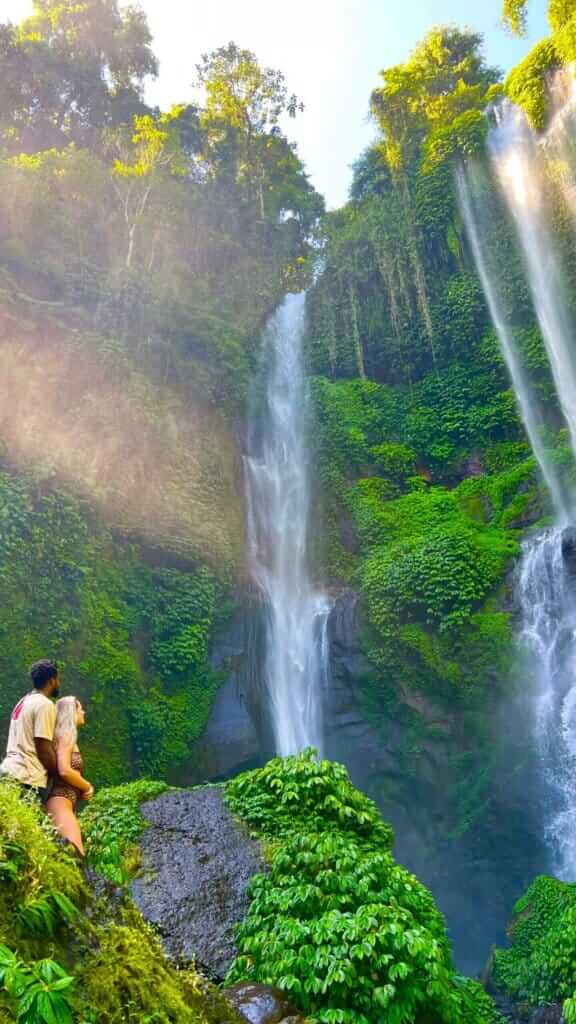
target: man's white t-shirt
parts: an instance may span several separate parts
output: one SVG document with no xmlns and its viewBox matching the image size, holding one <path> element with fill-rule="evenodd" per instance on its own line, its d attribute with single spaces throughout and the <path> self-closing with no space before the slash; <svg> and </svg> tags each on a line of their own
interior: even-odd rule
<svg viewBox="0 0 576 1024">
<path fill-rule="evenodd" d="M 34 740 L 39 739 L 53 740 L 56 712 L 54 704 L 43 694 L 34 692 L 26 695 L 14 708 L 11 719 L 8 740 L 6 757 L 0 765 L 0 774 L 7 774 L 23 784 L 37 788 L 47 787 L 47 771 L 38 758 Z"/>
</svg>

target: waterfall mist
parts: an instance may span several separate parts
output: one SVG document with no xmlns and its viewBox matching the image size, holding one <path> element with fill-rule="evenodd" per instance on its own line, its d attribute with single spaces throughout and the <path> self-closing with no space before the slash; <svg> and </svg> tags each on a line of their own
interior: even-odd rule
<svg viewBox="0 0 576 1024">
<path fill-rule="evenodd" d="M 0 353 L 0 456 L 8 452 L 12 463 L 32 471 L 36 479 L 69 487 L 73 493 L 88 499 L 112 527 L 144 541 L 149 547 L 167 548 L 188 558 L 202 557 L 210 565 L 240 564 L 240 553 L 231 548 L 230 536 L 242 538 L 242 522 L 239 503 L 234 501 L 236 448 L 220 417 L 204 403 L 178 400 L 174 395 L 151 384 L 114 353 L 91 348 L 53 328 L 51 335 L 3 340 Z"/>
<path fill-rule="evenodd" d="M 265 409 L 249 440 L 249 451 L 245 459 L 247 486 L 249 559 L 251 571 L 265 599 L 266 611 L 266 649 L 263 669 L 276 750 L 281 755 L 296 753 L 310 745 L 322 750 L 322 691 L 328 671 L 327 622 L 331 604 L 327 596 L 315 589 L 309 577 L 308 554 L 311 505 L 309 454 L 307 441 L 308 399 L 303 364 L 302 345 L 305 326 L 305 294 L 288 295 L 267 327 L 264 339 L 264 353 L 267 364 Z"/>
</svg>

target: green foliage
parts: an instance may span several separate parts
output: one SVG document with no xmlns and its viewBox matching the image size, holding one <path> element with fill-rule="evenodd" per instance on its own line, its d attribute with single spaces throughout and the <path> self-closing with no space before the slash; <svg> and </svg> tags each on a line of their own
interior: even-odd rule
<svg viewBox="0 0 576 1024">
<path fill-rule="evenodd" d="M 376 465 L 383 475 L 401 481 L 414 473 L 416 461 L 416 452 L 408 446 L 397 442 L 385 442 L 370 448 L 370 454 Z"/>
<path fill-rule="evenodd" d="M 366 560 L 363 571 L 363 588 L 367 596 L 372 620 L 376 626 L 387 628 L 399 608 L 445 630 L 468 620 L 474 607 L 494 588 L 512 554 L 517 551 L 517 545 L 505 537 L 487 536 L 485 531 L 473 528 L 463 532 L 459 523 L 431 530 L 427 535 L 374 550 Z"/>
<path fill-rule="evenodd" d="M 226 784 L 226 799 L 231 808 L 259 835 L 274 840 L 291 833 L 296 814 L 302 827 L 312 831 L 322 831 L 326 825 L 344 833 L 351 832 L 360 837 L 369 836 L 385 849 L 391 849 L 393 838 L 391 829 L 383 823 L 374 804 L 351 784 L 347 771 L 342 765 L 327 761 L 317 761 L 311 749 L 301 755 L 284 759 L 276 758 L 260 769 L 240 775 Z"/>
<path fill-rule="evenodd" d="M 505 25 L 514 33 L 519 35 L 524 33 L 526 29 L 526 9 L 528 0 L 504 0 L 502 17 Z"/>
<path fill-rule="evenodd" d="M 510 99 L 523 109 L 533 127 L 540 130 L 545 124 L 547 106 L 546 77 L 549 72 L 561 63 L 553 39 L 545 39 L 538 43 L 523 61 L 515 67 L 506 80 L 505 87 L 506 92 Z"/>
<path fill-rule="evenodd" d="M 0 783 L 0 1023 L 5 1024 L 126 1024 L 241 1024 L 232 1006 L 195 969 L 178 970 L 166 961 L 159 939 L 126 898 L 120 900 L 116 891 L 110 904 L 105 893 L 97 899 L 85 888 L 77 859 L 66 851 L 37 801 L 21 794 L 21 788 L 7 781 Z M 93 848 L 102 857 L 106 840 L 129 846 L 144 827 L 138 809 L 139 801 L 152 798 L 165 789 L 164 784 L 141 781 L 111 792 L 108 800 L 99 794 L 86 827 Z M 107 872 L 115 883 L 126 881 Z M 51 904 L 51 921 L 46 915 L 46 907 Z"/>
<path fill-rule="evenodd" d="M 51 959 L 44 959 L 32 964 L 25 964 L 6 946 L 0 945 L 0 989 L 4 988 L 10 999 L 14 1002 L 19 1024 L 73 1024 L 71 990 L 75 980 L 57 963 Z"/>
<path fill-rule="evenodd" d="M 487 997 L 466 988 L 466 998 L 456 985 L 443 921 L 429 892 L 406 870 L 396 865 L 390 853 L 392 835 L 369 800 L 353 789 L 344 768 L 326 761 L 315 762 L 313 750 L 300 755 L 272 761 L 265 768 L 243 774 L 226 785 L 226 797 L 231 807 L 257 835 L 271 843 L 269 872 L 252 879 L 249 914 L 237 931 L 238 954 L 226 981 L 252 980 L 281 987 L 311 1020 L 349 1024 L 383 1020 L 403 1024 L 424 1019 L 449 1023 L 498 1020 Z"/>
<path fill-rule="evenodd" d="M 83 902 L 85 895 L 83 880 L 74 856 L 64 851 L 57 859 L 54 853 L 55 832 L 51 823 L 32 796 L 23 796 L 18 785 L 3 780 L 0 784 L 0 942 L 15 947 L 16 952 L 25 954 L 39 949 L 42 942 L 66 928 L 75 917 L 78 904 Z"/>
<path fill-rule="evenodd" d="M 545 876 L 536 879 L 514 907 L 514 916 L 509 929 L 511 948 L 496 951 L 494 965 L 495 980 L 513 996 L 534 1005 L 542 1003 L 567 1001 L 564 1011 L 566 1019 L 570 1020 L 574 1007 L 573 997 L 576 987 L 576 886 Z"/>
<path fill-rule="evenodd" d="M 144 802 L 153 799 L 167 790 L 166 783 L 144 780 L 139 780 L 119 787 L 108 788 L 97 793 L 87 806 L 82 815 L 82 829 L 87 849 L 87 857 L 90 864 L 112 881 L 122 883 L 126 878 L 125 862 L 129 857 L 134 844 L 145 827 L 145 822 L 141 814 L 140 805 Z"/>
<path fill-rule="evenodd" d="M 482 153 L 484 149 L 488 127 L 488 123 L 484 112 L 480 110 L 467 110 L 457 116 L 449 125 L 440 125 L 431 132 L 424 147 L 424 158 L 422 168 L 424 172 L 432 170 L 438 165 L 450 158 L 457 156 L 464 158 L 476 156 Z"/>
<path fill-rule="evenodd" d="M 88 724 L 81 739 L 90 777 L 97 785 L 118 783 L 140 770 L 161 776 L 189 757 L 191 745 L 203 728 L 220 680 L 208 668 L 208 644 L 213 630 L 229 611 L 223 587 L 205 566 L 193 571 L 148 568 L 141 562 L 137 548 L 114 542 L 108 531 L 88 514 L 82 505 L 61 491 L 38 491 L 32 480 L 0 472 L 0 556 L 0 596 L 4 610 L 0 623 L 0 666 L 8 682 L 0 697 L 0 713 L 3 724 L 24 687 L 28 664 L 49 652 L 65 664 L 65 687 L 88 704 Z"/>
</svg>

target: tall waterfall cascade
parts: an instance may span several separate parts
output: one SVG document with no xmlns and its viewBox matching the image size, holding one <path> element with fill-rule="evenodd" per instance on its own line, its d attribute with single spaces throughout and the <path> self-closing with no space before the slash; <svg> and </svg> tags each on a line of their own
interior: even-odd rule
<svg viewBox="0 0 576 1024">
<path fill-rule="evenodd" d="M 526 540 L 518 575 L 517 594 L 521 617 L 520 641 L 524 650 L 526 670 L 530 672 L 534 687 L 532 695 L 535 745 L 538 753 L 543 785 L 541 797 L 545 837 L 551 853 L 551 867 L 556 875 L 566 881 L 576 881 L 576 566 L 574 562 L 576 532 L 553 526 L 532 541 Z"/>
<path fill-rule="evenodd" d="M 482 214 L 478 183 L 479 168 L 471 163 L 459 171 L 457 182 L 460 205 L 475 263 L 516 396 L 526 432 L 551 497 L 557 523 L 525 541 L 517 575 L 516 600 L 520 615 L 519 635 L 527 697 L 533 706 L 533 736 L 542 782 L 541 802 L 543 823 L 553 871 L 563 880 L 576 880 L 576 527 L 576 503 L 572 489 L 567 487 L 553 454 L 543 440 L 547 428 L 530 374 L 516 345 L 514 327 L 507 315 L 497 268 L 492 261 L 489 228 Z M 527 286 L 543 340 L 558 401 L 566 425 L 573 457 L 576 453 L 576 329 L 562 263 L 555 242 L 549 196 L 555 188 L 576 229 L 576 163 L 573 152 L 576 135 L 576 86 L 570 73 L 559 73 L 552 86 L 555 109 L 547 132 L 541 139 L 531 130 L 523 113 L 506 100 L 498 109 L 488 140 L 490 168 L 510 216 L 521 254 Z"/>
<path fill-rule="evenodd" d="M 264 353 L 267 369 L 264 413 L 253 426 L 248 453 L 245 458 L 248 516 L 248 546 L 251 572 L 264 598 L 266 615 L 264 675 L 276 750 L 281 755 L 293 754 L 309 746 L 322 750 L 322 700 L 328 674 L 327 622 L 331 607 L 331 599 L 315 588 L 310 578 L 308 560 L 311 510 L 310 462 L 307 428 L 309 420 L 309 403 L 303 364 L 303 341 L 305 326 L 305 294 L 288 295 L 267 326 L 264 337 Z"/>
</svg>

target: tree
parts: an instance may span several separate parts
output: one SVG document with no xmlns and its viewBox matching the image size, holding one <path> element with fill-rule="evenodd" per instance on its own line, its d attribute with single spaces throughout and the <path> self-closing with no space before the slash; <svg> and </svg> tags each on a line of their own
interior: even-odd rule
<svg viewBox="0 0 576 1024">
<path fill-rule="evenodd" d="M 523 35 L 526 31 L 527 12 L 529 0 L 503 0 L 503 11 L 502 18 L 505 25 L 516 35 Z M 558 32 L 569 24 L 576 17 L 576 0 L 549 0 L 548 13 L 548 20 L 553 33 Z"/>
<path fill-rule="evenodd" d="M 136 231 L 144 216 L 153 190 L 164 180 L 171 177 L 184 177 L 187 172 L 187 164 L 181 147 L 177 123 L 182 112 L 182 107 L 176 107 L 167 113 L 158 116 L 146 115 L 134 118 L 134 128 L 129 140 L 125 130 L 121 129 L 117 134 L 118 155 L 114 163 L 113 186 L 120 205 L 127 233 L 127 243 L 125 266 L 128 271 L 132 266 Z"/>
<path fill-rule="evenodd" d="M 206 100 L 201 122 L 207 137 L 208 147 L 215 164 L 228 163 L 233 165 L 236 181 L 245 187 L 249 195 L 256 196 L 261 220 L 266 218 L 266 189 L 279 159 L 286 160 L 288 147 L 277 143 L 282 137 L 280 122 L 284 115 L 294 117 L 303 106 L 294 93 L 290 95 L 282 72 L 268 68 L 261 68 L 254 54 L 231 43 L 203 56 L 198 68 L 197 85 L 205 91 Z"/>
<path fill-rule="evenodd" d="M 448 27 L 436 27 L 428 33 L 405 64 L 394 66 L 382 72 L 383 85 L 373 92 L 371 100 L 372 113 L 382 132 L 385 158 L 393 170 L 401 170 L 419 157 L 421 147 L 428 133 L 437 126 L 443 125 L 470 109 L 483 109 L 491 86 L 499 81 L 501 72 L 486 65 L 481 49 L 482 38 L 479 34 Z"/>
<path fill-rule="evenodd" d="M 73 141 L 81 144 L 90 143 L 104 126 L 130 121 L 135 113 L 144 113 L 143 86 L 146 77 L 157 73 L 157 63 L 150 47 L 151 37 L 144 13 L 137 7 L 119 8 L 118 0 L 34 0 L 34 14 L 17 27 L 7 24 L 0 26 L 0 75 L 10 86 L 0 102 L 0 128 L 6 144 L 13 150 L 35 151 Z"/>
</svg>

